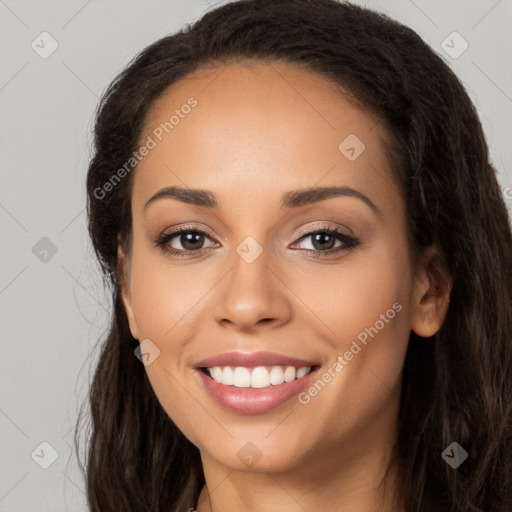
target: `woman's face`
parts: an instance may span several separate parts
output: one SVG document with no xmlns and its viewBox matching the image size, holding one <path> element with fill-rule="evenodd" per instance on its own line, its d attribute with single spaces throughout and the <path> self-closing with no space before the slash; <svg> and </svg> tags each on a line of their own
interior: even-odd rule
<svg viewBox="0 0 512 512">
<path fill-rule="evenodd" d="M 290 65 L 257 63 L 250 66 L 237 64 L 199 71 L 174 85 L 155 104 L 147 120 L 141 142 L 148 148 L 133 175 L 133 246 L 126 263 L 123 298 L 132 331 L 147 355 L 146 371 L 163 408 L 189 440 L 199 448 L 205 464 L 269 472 L 318 468 L 313 461 L 322 460 L 325 466 L 356 460 L 373 450 L 384 452 L 395 431 L 401 374 L 410 331 L 414 324 L 421 282 L 413 273 L 408 250 L 404 202 L 387 159 L 384 126 L 352 105 L 323 78 Z M 205 363 L 205 359 L 227 354 L 226 359 Z M 184 227 L 184 233 L 165 236 Z"/>
</svg>

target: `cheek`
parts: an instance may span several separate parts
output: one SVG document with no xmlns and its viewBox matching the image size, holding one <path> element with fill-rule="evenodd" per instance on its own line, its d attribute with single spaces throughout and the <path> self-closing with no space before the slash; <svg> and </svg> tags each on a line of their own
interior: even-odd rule
<svg viewBox="0 0 512 512">
<path fill-rule="evenodd" d="M 182 432 L 192 436 L 191 441 L 195 443 L 200 442 L 195 433 L 198 429 L 194 419 L 205 413 L 185 391 L 188 387 L 181 363 L 186 347 L 187 337 L 183 332 L 192 332 L 194 319 L 193 306 L 205 295 L 204 282 L 202 288 L 195 282 L 191 272 L 184 271 L 177 268 L 171 269 L 165 258 L 151 250 L 134 246 L 131 270 L 131 292 L 133 309 L 140 335 L 140 340 L 149 339 L 160 349 L 158 357 L 145 369 L 153 389 L 162 407 Z"/>
<path fill-rule="evenodd" d="M 198 302 L 205 293 L 205 283 L 201 283 L 196 273 L 190 271 L 188 266 L 181 267 L 169 264 L 165 257 L 157 249 L 143 247 L 139 248 L 134 247 L 131 272 L 131 294 L 134 313 L 141 337 L 168 342 L 172 339 L 172 333 L 178 323 L 181 329 L 182 321 L 186 322 L 187 316 L 194 304 Z"/>
<path fill-rule="evenodd" d="M 293 288 L 297 296 L 306 298 L 305 302 L 321 326 L 325 327 L 326 338 L 336 353 L 342 353 L 349 349 L 352 340 L 370 338 L 367 329 L 374 333 L 376 327 L 379 337 L 387 338 L 408 338 L 406 312 L 411 280 L 408 261 L 405 250 L 382 244 L 373 246 L 351 254 L 337 266 L 318 265 L 312 278 L 306 279 L 304 270 L 289 275 L 287 279 L 293 281 Z"/>
<path fill-rule="evenodd" d="M 411 277 L 406 251 L 391 245 L 382 245 L 377 251 L 375 245 L 371 251 L 363 251 L 335 269 L 332 267 L 316 274 L 314 282 L 304 283 L 301 294 L 308 297 L 308 304 L 318 315 L 323 325 L 327 326 L 325 339 L 332 349 L 330 371 L 319 376 L 329 382 L 327 394 L 311 388 L 312 395 L 320 394 L 324 397 L 303 396 L 305 402 L 310 400 L 308 407 L 317 415 L 321 415 L 326 403 L 336 403 L 340 396 L 344 397 L 340 411 L 332 413 L 330 420 L 325 418 L 334 432 L 338 430 L 339 415 L 347 414 L 354 419 L 354 424 L 363 424 L 388 401 L 400 378 L 410 333 L 407 304 L 410 291 Z M 317 389 L 323 389 L 322 384 L 318 384 Z"/>
</svg>

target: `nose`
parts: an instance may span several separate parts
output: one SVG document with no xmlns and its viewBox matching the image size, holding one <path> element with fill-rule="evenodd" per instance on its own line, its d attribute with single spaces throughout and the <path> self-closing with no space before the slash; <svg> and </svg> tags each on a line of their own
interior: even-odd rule
<svg viewBox="0 0 512 512">
<path fill-rule="evenodd" d="M 289 322 L 293 312 L 289 289 L 283 283 L 282 272 L 272 266 L 269 250 L 264 250 L 254 261 L 248 262 L 235 252 L 232 264 L 233 268 L 219 284 L 216 300 L 215 313 L 216 320 L 224 327 L 246 332 L 253 332 L 266 328 L 274 328 L 284 325 Z"/>
</svg>

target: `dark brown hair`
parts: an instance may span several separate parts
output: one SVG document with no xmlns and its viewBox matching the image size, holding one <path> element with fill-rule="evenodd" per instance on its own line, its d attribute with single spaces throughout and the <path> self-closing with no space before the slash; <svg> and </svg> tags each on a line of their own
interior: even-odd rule
<svg viewBox="0 0 512 512">
<path fill-rule="evenodd" d="M 222 5 L 174 35 L 166 36 L 143 50 L 109 86 L 99 104 L 96 120 L 94 151 L 87 177 L 89 234 L 113 299 L 113 315 L 90 389 L 91 426 L 85 473 L 90 510 L 96 512 L 186 511 L 195 506 L 204 481 L 198 449 L 183 436 L 162 408 L 148 380 L 145 369 L 133 352 L 139 343 L 131 336 L 120 295 L 117 254 L 118 234 L 123 243 L 131 236 L 131 181 L 136 169 L 105 194 L 98 194 L 137 149 L 146 115 L 157 98 L 173 83 L 200 68 L 236 60 L 285 61 L 317 73 L 348 91 L 361 108 L 383 120 L 393 144 L 389 148 L 397 179 L 405 191 L 412 248 L 417 255 L 433 244 L 442 249 L 453 284 L 450 307 L 440 331 L 428 341 L 411 334 L 405 361 L 395 460 L 405 491 L 405 510 L 427 512 L 430 500 L 453 512 L 508 512 L 512 511 L 512 243 L 510 223 L 478 115 L 459 79 L 435 52 L 412 30 L 378 12 L 335 0 L 243 0 Z M 440 455 L 455 440 L 470 454 L 468 460 L 453 470 Z M 81 411 L 75 435 L 77 449 Z"/>
</svg>

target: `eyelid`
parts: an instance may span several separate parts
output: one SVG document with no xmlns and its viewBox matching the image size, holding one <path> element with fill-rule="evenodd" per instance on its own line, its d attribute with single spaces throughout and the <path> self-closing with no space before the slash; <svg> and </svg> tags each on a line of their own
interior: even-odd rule
<svg viewBox="0 0 512 512">
<path fill-rule="evenodd" d="M 348 227 L 344 225 L 340 225 L 336 224 L 330 225 L 325 223 L 320 226 L 312 227 L 307 227 L 302 229 L 298 232 L 297 237 L 299 238 L 304 235 L 314 234 L 319 231 L 326 230 L 339 230 L 340 226 L 348 231 L 348 233 L 344 233 L 340 231 L 341 234 L 346 234 L 346 236 L 355 236 L 354 231 Z"/>
<path fill-rule="evenodd" d="M 161 234 L 157 238 L 162 238 L 177 234 L 180 234 L 184 232 L 198 232 L 207 236 L 211 239 L 215 241 L 215 237 L 210 233 L 209 229 L 201 225 L 190 225 L 187 224 L 183 225 L 174 226 L 174 227 L 167 230 L 163 230 Z"/>
</svg>

